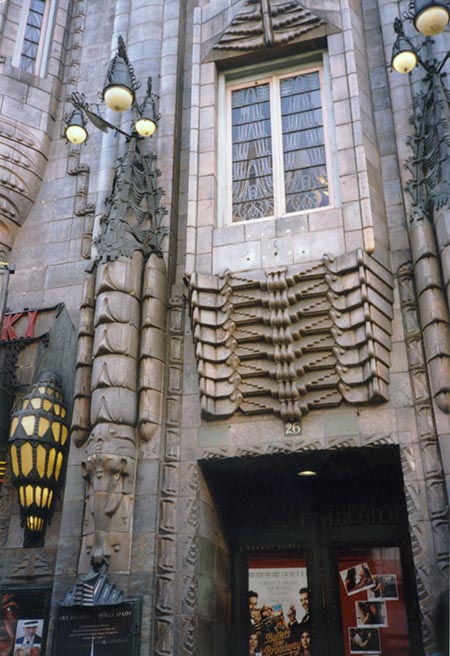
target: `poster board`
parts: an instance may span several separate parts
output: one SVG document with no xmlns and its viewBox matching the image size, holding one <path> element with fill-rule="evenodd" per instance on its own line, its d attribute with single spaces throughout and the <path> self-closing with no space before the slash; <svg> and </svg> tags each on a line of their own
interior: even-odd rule
<svg viewBox="0 0 450 656">
<path fill-rule="evenodd" d="M 0 656 L 45 656 L 46 643 L 50 606 L 50 590 L 46 588 L 4 588 L 0 589 Z"/>
<path fill-rule="evenodd" d="M 79 606 L 61 607 L 58 612 L 53 651 L 54 656 L 110 656 L 137 656 L 138 652 L 141 611 L 141 599 L 127 600 L 120 604 L 104 606 Z"/>
<path fill-rule="evenodd" d="M 378 548 L 342 551 L 337 559 L 340 583 L 340 593 L 345 651 L 345 656 L 352 656 L 356 654 L 374 654 L 386 656 L 410 656 L 409 634 L 404 595 L 404 582 L 399 548 L 395 547 Z"/>
<path fill-rule="evenodd" d="M 249 643 L 249 656 L 296 656 L 301 653 L 302 646 L 310 649 L 309 597 L 306 559 L 300 556 L 276 555 L 255 555 L 248 558 L 248 577 L 249 619 L 248 631 Z"/>
</svg>

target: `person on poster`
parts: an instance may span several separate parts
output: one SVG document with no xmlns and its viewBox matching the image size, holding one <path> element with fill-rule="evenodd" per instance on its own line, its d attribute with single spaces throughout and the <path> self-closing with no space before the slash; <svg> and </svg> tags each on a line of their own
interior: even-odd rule
<svg viewBox="0 0 450 656">
<path fill-rule="evenodd" d="M 296 609 L 295 605 L 291 605 L 287 614 L 288 620 L 288 627 L 291 632 L 291 638 L 293 642 L 300 641 L 301 633 L 305 630 L 309 631 L 310 618 L 309 607 L 309 594 L 307 588 L 304 587 L 299 590 L 299 598 L 300 604 L 304 610 L 304 614 L 300 621 L 297 620 L 296 613 Z"/>
<path fill-rule="evenodd" d="M 304 626 L 307 625 L 309 626 L 310 619 L 309 606 L 309 594 L 307 588 L 301 588 L 299 591 L 299 600 L 301 605 L 305 612 L 305 613 L 301 620 L 300 619 L 300 624 Z"/>
<path fill-rule="evenodd" d="M 1 604 L 1 617 L 7 620 L 16 621 L 19 619 L 20 609 L 18 601 L 14 593 L 6 593 L 2 595 Z"/>
<path fill-rule="evenodd" d="M 260 629 L 261 614 L 258 608 L 258 593 L 253 591 L 248 591 L 249 613 L 249 633 L 257 633 Z"/>
<path fill-rule="evenodd" d="M 361 602 L 357 603 L 358 609 L 359 623 L 366 625 L 375 626 L 384 625 L 384 619 L 382 615 L 382 611 L 381 607 L 379 603 L 370 601 L 366 602 Z"/>
<path fill-rule="evenodd" d="M 252 633 L 249 637 L 249 656 L 258 656 L 261 654 L 258 635 L 256 633 Z"/>
<path fill-rule="evenodd" d="M 356 628 L 351 630 L 350 636 L 351 646 L 351 650 L 355 650 L 357 651 L 362 650 L 367 647 L 368 647 L 370 640 L 372 636 L 370 631 L 366 633 L 360 629 Z"/>
<path fill-rule="evenodd" d="M 367 565 L 363 564 L 358 571 L 357 582 L 355 589 L 363 589 L 374 584 L 375 583 L 371 573 Z"/>
<path fill-rule="evenodd" d="M 7 620 L 0 619 L 0 656 L 9 656 L 12 652 L 14 644 L 14 638 L 15 634 L 16 622 Z"/>
<path fill-rule="evenodd" d="M 356 579 L 356 567 L 352 567 L 348 569 L 346 577 L 344 583 L 347 593 L 349 593 L 355 589 L 357 584 Z"/>
<path fill-rule="evenodd" d="M 298 653 L 298 656 L 311 656 L 310 643 L 310 635 L 309 631 L 304 629 L 301 634 L 300 637 L 300 649 Z"/>
<path fill-rule="evenodd" d="M 41 645 L 42 641 L 42 637 L 37 634 L 37 629 L 39 625 L 38 620 L 23 620 L 22 626 L 24 634 L 16 640 L 16 645 Z"/>
</svg>

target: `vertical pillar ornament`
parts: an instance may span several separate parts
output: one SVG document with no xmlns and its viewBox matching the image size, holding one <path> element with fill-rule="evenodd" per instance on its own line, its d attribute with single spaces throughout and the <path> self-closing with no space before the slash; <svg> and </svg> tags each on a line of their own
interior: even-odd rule
<svg viewBox="0 0 450 656">
<path fill-rule="evenodd" d="M 406 188 L 413 200 L 408 223 L 416 288 L 427 363 L 429 372 L 432 396 L 438 408 L 445 413 L 450 413 L 450 317 L 449 309 L 450 278 L 448 262 L 450 258 L 450 232 L 448 227 L 450 220 L 450 135 L 448 128 L 450 117 L 450 91 L 444 87 L 444 74 L 433 66 L 427 68 L 428 74 L 423 83 L 423 90 L 414 99 L 414 114 L 410 121 L 414 127 L 414 134 L 409 140 L 414 155 L 406 162 L 412 177 Z"/>
<path fill-rule="evenodd" d="M 82 318 L 79 335 L 74 414 L 72 426 L 75 444 L 85 449 L 82 467 L 86 488 L 85 509 L 80 568 L 86 571 L 91 564 L 98 568 L 105 562 L 115 571 L 129 570 L 138 440 L 150 441 L 162 421 L 162 394 L 164 381 L 166 304 L 166 272 L 160 244 L 168 230 L 162 224 L 166 211 L 160 202 L 162 192 L 157 183 L 159 173 L 155 166 L 155 157 L 147 151 L 144 139 L 135 130 L 130 136 L 118 129 L 119 133 L 126 137 L 122 156 L 117 160 L 111 193 L 106 200 L 95 244 L 97 255 L 86 281 L 82 305 Z M 101 129 L 113 127 L 93 114 L 83 99 L 80 104 L 92 123 Z M 130 69 L 133 92 L 137 89 L 133 70 L 127 58 L 124 42 L 120 40 L 120 56 Z"/>
</svg>

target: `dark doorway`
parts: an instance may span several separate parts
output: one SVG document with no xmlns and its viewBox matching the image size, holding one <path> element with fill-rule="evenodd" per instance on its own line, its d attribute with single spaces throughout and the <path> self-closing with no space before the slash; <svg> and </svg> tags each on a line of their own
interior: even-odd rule
<svg viewBox="0 0 450 656">
<path fill-rule="evenodd" d="M 371 653 L 386 656 L 419 656 L 423 654 L 408 532 L 408 525 L 399 450 L 395 445 L 374 448 L 344 449 L 283 455 L 279 454 L 208 461 L 200 463 L 225 527 L 232 559 L 233 619 L 232 641 L 228 653 L 238 656 L 258 655 L 267 656 L 348 656 Z M 249 603 L 249 590 L 258 593 L 258 599 Z"/>
</svg>

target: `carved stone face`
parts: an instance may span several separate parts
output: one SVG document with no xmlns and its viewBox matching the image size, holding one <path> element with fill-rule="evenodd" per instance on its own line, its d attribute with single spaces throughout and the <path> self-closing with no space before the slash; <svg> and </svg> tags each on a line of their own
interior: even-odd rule
<svg viewBox="0 0 450 656">
<path fill-rule="evenodd" d="M 129 426 L 120 426 L 104 423 L 95 426 L 88 439 L 86 451 L 87 455 L 103 453 L 117 453 L 120 451 L 123 456 L 135 457 L 135 430 Z"/>
<path fill-rule="evenodd" d="M 130 476 L 131 472 L 129 465 L 129 459 L 118 454 L 109 454 L 95 453 L 87 458 L 84 471 L 84 478 L 89 480 L 94 492 L 120 493 L 125 491 L 126 486 L 125 479 Z"/>
<path fill-rule="evenodd" d="M 86 456 L 82 464 L 83 476 L 86 482 L 86 504 L 84 522 L 84 535 L 83 542 L 86 556 L 99 563 L 106 558 L 110 560 L 116 554 L 121 554 L 124 534 L 129 532 L 131 523 L 136 449 L 135 448 L 134 431 L 131 427 L 114 425 L 105 423 L 96 426 L 89 437 L 86 450 Z"/>
</svg>

